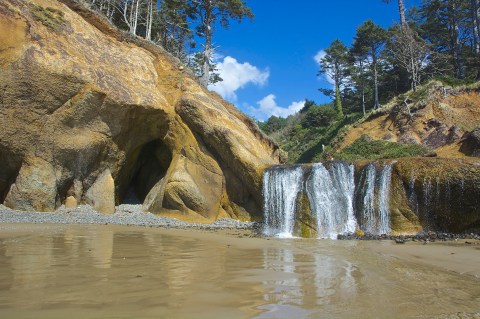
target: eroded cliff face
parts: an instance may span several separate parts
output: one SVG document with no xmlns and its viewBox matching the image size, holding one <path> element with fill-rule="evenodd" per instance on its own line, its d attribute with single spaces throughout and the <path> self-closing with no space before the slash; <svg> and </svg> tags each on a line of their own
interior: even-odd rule
<svg viewBox="0 0 480 319">
<path fill-rule="evenodd" d="M 114 205 L 126 201 L 143 203 L 148 211 L 198 221 L 210 221 L 222 217 L 247 219 L 261 214 L 261 174 L 266 167 L 279 162 L 278 147 L 260 133 L 252 121 L 218 96 L 206 90 L 171 56 L 147 42 L 130 38 L 112 27 L 101 18 L 70 0 L 5 0 L 0 4 L 0 202 L 12 208 L 33 211 L 52 211 L 65 202 L 69 205 L 88 203 L 105 213 L 111 213 Z"/>
<path fill-rule="evenodd" d="M 478 157 L 478 129 L 480 125 L 480 98 L 478 84 L 471 87 L 452 89 L 444 86 L 439 82 L 430 82 L 416 92 L 409 92 L 394 99 L 378 111 L 371 114 L 354 125 L 342 136 L 337 139 L 333 146 L 334 152 L 338 152 L 347 147 L 363 136 L 367 136 L 372 139 L 409 144 L 421 144 L 435 152 L 438 157 L 447 158 L 462 158 L 474 156 Z"/>
</svg>

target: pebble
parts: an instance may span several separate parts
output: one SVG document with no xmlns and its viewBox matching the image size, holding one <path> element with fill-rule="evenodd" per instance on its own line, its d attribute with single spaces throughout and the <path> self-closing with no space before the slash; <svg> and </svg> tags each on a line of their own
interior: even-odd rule
<svg viewBox="0 0 480 319">
<path fill-rule="evenodd" d="M 390 235 L 375 235 L 367 233 L 363 236 L 358 236 L 354 233 L 343 234 L 339 234 L 337 237 L 338 240 L 392 240 L 399 244 L 403 244 L 408 241 L 419 242 L 423 242 L 424 245 L 430 242 L 441 241 L 458 241 L 458 239 L 467 239 L 480 240 L 480 233 L 460 233 L 462 234 L 439 232 L 434 232 L 430 231 L 428 232 L 421 232 L 417 234 L 413 235 L 400 235 L 396 236 Z"/>
<path fill-rule="evenodd" d="M 41 224 L 45 223 L 52 224 L 108 224 L 134 226 L 170 228 L 192 228 L 210 230 L 215 230 L 228 228 L 245 230 L 255 228 L 255 223 L 251 222 L 244 222 L 227 218 L 220 219 L 211 224 L 207 224 L 189 223 L 172 218 L 165 217 L 152 214 L 143 210 L 142 205 L 129 205 L 125 204 L 117 206 L 114 214 L 99 214 L 90 206 L 84 204 L 72 209 L 62 206 L 54 212 L 30 212 L 13 210 L 3 205 L 0 205 L 0 223 L 30 223 Z"/>
</svg>

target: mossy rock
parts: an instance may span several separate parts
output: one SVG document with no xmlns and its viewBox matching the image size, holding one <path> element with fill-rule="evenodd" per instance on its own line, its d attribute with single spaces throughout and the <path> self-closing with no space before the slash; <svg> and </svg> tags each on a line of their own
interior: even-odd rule
<svg viewBox="0 0 480 319">
<path fill-rule="evenodd" d="M 394 166 L 393 192 L 391 210 L 395 213 L 399 212 L 413 227 L 417 227 L 417 221 L 412 214 L 413 211 L 424 229 L 440 231 L 461 232 L 480 228 L 480 208 L 477 203 L 480 196 L 480 164 L 479 160 L 467 159 L 412 158 L 398 160 Z M 401 225 L 401 218 L 394 219 L 392 215 L 392 220 Z M 401 185 L 403 183 L 403 192 Z"/>
<path fill-rule="evenodd" d="M 305 192 L 301 192 L 297 199 L 297 210 L 295 218 L 294 235 L 299 237 L 306 238 L 318 238 L 317 227 L 317 223 L 316 219 L 313 215 L 307 195 Z"/>
<path fill-rule="evenodd" d="M 66 22 L 64 18 L 64 14 L 62 11 L 49 7 L 45 8 L 31 3 L 29 5 L 31 13 L 34 19 L 40 22 L 45 26 L 52 29 L 57 32 L 61 31 L 63 26 L 65 26 Z"/>
</svg>

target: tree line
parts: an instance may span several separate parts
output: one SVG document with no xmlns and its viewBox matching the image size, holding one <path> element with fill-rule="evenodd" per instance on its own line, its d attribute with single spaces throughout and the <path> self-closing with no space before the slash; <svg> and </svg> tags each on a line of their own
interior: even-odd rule
<svg viewBox="0 0 480 319">
<path fill-rule="evenodd" d="M 397 0 L 400 22 L 386 30 L 369 19 L 358 27 L 352 44 L 349 48 L 340 40 L 336 39 L 324 50 L 325 54 L 320 61 L 320 74 L 327 75 L 333 83 L 333 89 L 319 89 L 325 94 L 332 97 L 338 118 L 342 118 L 344 114 L 362 111 L 365 115 L 367 109 L 378 109 L 382 102 L 411 89 L 415 91 L 419 84 L 430 79 L 439 78 L 452 83 L 462 83 L 480 79 L 480 0 L 423 0 L 420 5 L 411 7 L 407 12 L 403 0 Z M 394 0 L 382 0 L 388 2 Z"/>
<path fill-rule="evenodd" d="M 244 0 L 82 0 L 93 9 L 105 15 L 110 22 L 122 29 L 127 30 L 130 34 L 142 37 L 160 45 L 191 68 L 204 86 L 222 80 L 215 71 L 215 65 L 213 59 L 214 48 L 213 35 L 217 27 L 228 28 L 232 20 L 240 22 L 246 18 L 252 19 L 254 15 Z"/>
</svg>

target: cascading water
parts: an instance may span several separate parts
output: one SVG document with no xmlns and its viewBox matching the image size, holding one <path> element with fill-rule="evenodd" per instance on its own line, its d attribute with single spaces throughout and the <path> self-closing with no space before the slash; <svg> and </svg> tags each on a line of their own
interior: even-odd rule
<svg viewBox="0 0 480 319">
<path fill-rule="evenodd" d="M 266 171 L 263 180 L 265 223 L 264 233 L 270 236 L 289 237 L 293 236 L 296 219 L 302 214 L 296 211 L 301 192 L 305 192 L 307 197 L 312 219 L 308 227 L 316 228 L 318 237 L 335 239 L 338 234 L 353 233 L 358 226 L 366 232 L 377 235 L 389 233 L 391 229 L 390 222 L 389 200 L 392 169 L 392 164 L 386 164 L 380 169 L 374 164 L 367 165 L 362 171 L 358 185 L 355 185 L 354 166 L 343 162 L 332 162 L 326 166 L 320 163 L 312 164 L 310 173 L 305 173 L 301 166 L 275 167 Z M 358 224 L 355 215 L 359 218 Z M 305 221 L 300 220 L 304 225 Z"/>
<path fill-rule="evenodd" d="M 390 186 L 392 170 L 392 164 L 387 164 L 383 169 L 380 176 L 380 183 L 378 199 L 379 220 L 378 221 L 378 233 L 383 234 L 387 234 L 391 231 L 390 220 L 389 202 L 390 194 Z"/>
<path fill-rule="evenodd" d="M 355 231 L 356 225 L 353 208 L 354 184 L 354 170 L 353 165 L 349 165 L 341 162 L 334 162 L 329 170 L 322 164 L 314 164 L 310 175 L 306 183 L 306 188 L 312 211 L 317 220 L 317 232 L 319 237 L 328 237 L 334 239 L 339 234 L 351 232 Z"/>
<path fill-rule="evenodd" d="M 363 198 L 363 211 L 361 215 L 361 222 L 363 230 L 369 233 L 375 233 L 375 190 L 376 170 L 374 165 L 370 164 L 364 170 L 359 189 L 361 198 Z"/>
<path fill-rule="evenodd" d="M 292 237 L 294 225 L 294 221 L 297 198 L 302 188 L 303 178 L 303 169 L 299 166 L 293 167 L 276 167 L 266 171 L 263 177 L 264 210 L 265 214 L 265 225 L 264 232 L 266 235 L 282 237 Z"/>
<path fill-rule="evenodd" d="M 390 221 L 389 200 L 392 168 L 392 164 L 386 164 L 380 172 L 377 172 L 377 167 L 373 164 L 369 164 L 363 171 L 361 176 L 357 195 L 361 198 L 359 210 L 356 214 L 360 216 L 360 226 L 367 233 L 379 235 L 383 234 L 387 234 L 391 231 Z"/>
</svg>

